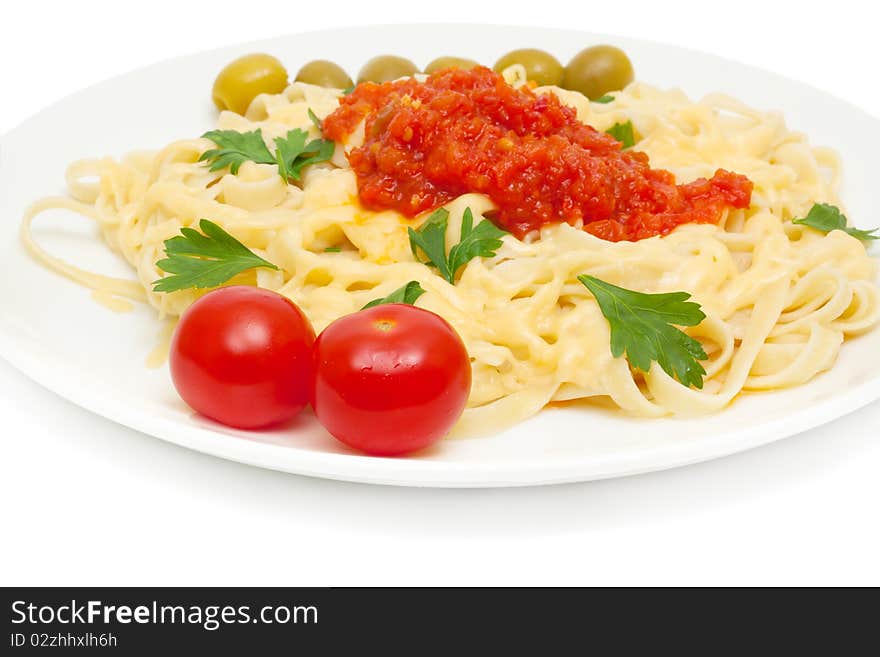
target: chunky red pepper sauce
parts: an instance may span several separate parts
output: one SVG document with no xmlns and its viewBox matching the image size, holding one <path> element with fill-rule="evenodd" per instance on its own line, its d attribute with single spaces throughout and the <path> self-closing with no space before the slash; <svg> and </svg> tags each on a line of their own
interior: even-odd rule
<svg viewBox="0 0 880 657">
<path fill-rule="evenodd" d="M 357 177 L 360 200 L 365 207 L 377 210 L 392 208 L 410 217 L 431 210 L 467 192 L 485 193 L 499 207 L 491 220 L 520 237 L 547 224 L 565 221 L 609 241 L 636 240 L 667 233 L 683 223 L 718 223 L 725 208 L 748 208 L 753 185 L 746 177 L 719 169 L 712 178 L 677 186 L 672 172 L 650 168 L 647 155 L 637 151 L 622 151 L 619 141 L 578 121 L 574 110 L 562 104 L 554 94 L 537 95 L 527 88 L 514 89 L 501 76 L 484 67 L 468 71 L 448 70 L 436 73 L 422 83 L 409 79 L 381 84 L 363 83 L 341 101 L 340 107 L 323 121 L 324 136 L 340 142 L 366 118 L 364 144 L 350 152 L 349 161 Z"/>
</svg>

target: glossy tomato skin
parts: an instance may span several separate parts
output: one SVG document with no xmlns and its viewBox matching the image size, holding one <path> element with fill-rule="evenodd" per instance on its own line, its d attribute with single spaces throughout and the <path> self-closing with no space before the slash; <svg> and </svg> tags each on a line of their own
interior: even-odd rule
<svg viewBox="0 0 880 657">
<path fill-rule="evenodd" d="M 327 327 L 317 339 L 314 350 L 316 363 L 313 404 L 317 418 L 332 435 L 347 445 L 373 455 L 394 456 L 422 449 L 439 440 L 452 428 L 464 409 L 471 387 L 471 369 L 468 354 L 459 336 L 445 320 L 430 311 L 403 304 L 388 304 L 378 306 L 340 318 Z"/>
<path fill-rule="evenodd" d="M 172 339 L 169 358 L 172 380 L 181 397 L 197 412 L 229 426 L 245 429 L 265 427 L 291 420 L 308 402 L 313 374 L 312 348 L 315 334 L 307 318 L 292 301 L 274 292 L 248 286 L 229 286 L 212 291 L 195 302 L 182 316 Z"/>
</svg>

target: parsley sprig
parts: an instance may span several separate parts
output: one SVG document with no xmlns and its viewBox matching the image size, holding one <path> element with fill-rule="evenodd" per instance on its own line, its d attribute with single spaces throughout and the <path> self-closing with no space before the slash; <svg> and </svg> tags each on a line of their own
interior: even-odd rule
<svg viewBox="0 0 880 657">
<path fill-rule="evenodd" d="M 865 230 L 849 227 L 847 217 L 835 206 L 829 204 L 815 203 L 805 217 L 792 220 L 794 224 L 805 225 L 825 233 L 835 230 L 841 230 L 862 241 L 867 241 L 880 239 L 880 235 L 876 234 L 880 228 Z"/>
<path fill-rule="evenodd" d="M 408 283 L 394 291 L 384 298 L 376 299 L 365 305 L 362 310 L 385 304 L 401 303 L 403 304 L 414 305 L 417 300 L 425 291 L 418 281 L 409 281 Z"/>
<path fill-rule="evenodd" d="M 696 326 L 706 317 L 697 303 L 688 301 L 691 295 L 685 292 L 654 294 L 642 293 L 615 286 L 589 275 L 582 275 L 577 278 L 595 297 L 601 311 L 608 321 L 611 329 L 611 352 L 614 357 L 626 356 L 632 366 L 645 372 L 649 371 L 652 362 L 657 362 L 664 371 L 686 386 L 702 389 L 705 370 L 699 361 L 708 358 L 700 342 L 681 331 L 676 326 Z"/>
<path fill-rule="evenodd" d="M 214 142 L 219 147 L 205 151 L 198 160 L 210 162 L 209 171 L 221 170 L 228 167 L 233 175 L 237 174 L 242 164 L 247 161 L 265 164 L 275 164 L 276 160 L 267 147 L 261 135 L 261 131 L 258 129 L 254 131 L 241 133 L 233 130 L 215 130 L 207 132 L 201 136 Z"/>
<path fill-rule="evenodd" d="M 278 164 L 279 174 L 286 183 L 300 181 L 303 168 L 309 165 L 327 161 L 332 157 L 335 146 L 333 141 L 321 138 L 308 140 L 308 133 L 301 129 L 290 130 L 285 137 L 279 137 L 274 140 L 276 148 L 274 155 L 269 150 L 262 136 L 261 129 L 243 133 L 232 130 L 216 130 L 205 133 L 203 137 L 213 141 L 219 148 L 204 151 L 198 161 L 209 161 L 211 171 L 217 171 L 228 167 L 233 175 L 237 174 L 242 164 L 248 161 L 264 164 Z M 312 112 L 310 118 L 314 117 L 313 121 L 317 119 Z"/>
<path fill-rule="evenodd" d="M 634 134 L 634 128 L 632 122 L 628 120 L 624 123 L 616 123 L 605 132 L 621 143 L 623 149 L 631 148 L 636 142 Z"/>
<path fill-rule="evenodd" d="M 420 249 L 428 259 L 427 265 L 436 267 L 438 271 L 449 283 L 454 284 L 456 272 L 469 261 L 477 257 L 494 257 L 496 250 L 502 246 L 502 239 L 507 233 L 489 221 L 482 221 L 474 228 L 473 223 L 473 215 L 470 208 L 465 209 L 462 220 L 460 242 L 452 247 L 447 255 L 445 247 L 449 213 L 445 208 L 439 208 L 418 229 L 408 228 L 410 243 L 413 254 L 418 261 Z"/>
<path fill-rule="evenodd" d="M 166 258 L 156 262 L 158 268 L 172 275 L 154 281 L 153 290 L 157 292 L 170 292 L 191 288 L 207 288 L 219 286 L 243 271 L 254 268 L 261 267 L 277 270 L 278 267 L 253 253 L 243 244 L 214 223 L 203 218 L 198 225 L 201 232 L 189 227 L 181 227 L 181 235 L 169 239 L 164 242 Z"/>
<path fill-rule="evenodd" d="M 274 140 L 277 148 L 276 153 L 276 159 L 281 177 L 287 181 L 300 182 L 303 168 L 312 164 L 327 161 L 332 157 L 335 146 L 334 142 L 322 139 L 317 139 L 306 142 L 308 136 L 305 131 L 297 129 L 288 132 L 286 138 L 278 138 Z"/>
</svg>

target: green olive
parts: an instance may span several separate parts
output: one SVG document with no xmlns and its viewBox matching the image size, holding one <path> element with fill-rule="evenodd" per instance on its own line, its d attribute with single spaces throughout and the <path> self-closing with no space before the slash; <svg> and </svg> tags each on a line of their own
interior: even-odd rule
<svg viewBox="0 0 880 657">
<path fill-rule="evenodd" d="M 583 50 L 574 56 L 567 65 L 562 83 L 563 88 L 580 92 L 593 101 L 611 91 L 621 90 L 634 80 L 633 66 L 627 56 L 621 49 L 608 45 L 597 45 Z"/>
<path fill-rule="evenodd" d="M 266 54 L 251 54 L 239 58 L 227 65 L 219 74 L 214 83 L 212 94 L 215 105 L 221 110 L 229 110 L 243 115 L 255 97 L 262 93 L 275 94 L 280 93 L 286 88 L 288 79 L 287 71 L 277 58 Z"/>
<path fill-rule="evenodd" d="M 358 75 L 357 83 L 368 82 L 382 83 L 410 76 L 418 72 L 418 69 L 413 62 L 405 58 L 391 55 L 382 55 L 370 59 L 361 69 Z"/>
<path fill-rule="evenodd" d="M 469 70 L 479 65 L 479 63 L 470 59 L 451 56 L 443 56 L 435 59 L 426 66 L 424 72 L 428 74 L 432 74 L 438 71 L 450 68 L 454 68 L 462 70 Z"/>
<path fill-rule="evenodd" d="M 353 82 L 346 72 L 339 65 L 327 60 L 314 60 L 305 64 L 296 74 L 295 81 L 314 85 L 327 88 L 340 89 L 347 89 L 353 86 Z"/>
<path fill-rule="evenodd" d="M 510 66 L 520 63 L 525 69 L 527 79 L 536 82 L 539 86 L 554 85 L 559 85 L 563 77 L 564 69 L 557 59 L 545 51 L 534 49 L 518 49 L 510 52 L 500 58 L 494 65 L 494 70 L 499 73 Z"/>
</svg>

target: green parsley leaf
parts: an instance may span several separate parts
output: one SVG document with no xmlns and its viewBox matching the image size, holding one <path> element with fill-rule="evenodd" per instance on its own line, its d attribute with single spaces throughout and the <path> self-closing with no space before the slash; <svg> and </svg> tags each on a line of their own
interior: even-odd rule
<svg viewBox="0 0 880 657">
<path fill-rule="evenodd" d="M 309 118 L 313 124 L 319 131 L 323 133 L 322 122 L 320 118 L 315 114 L 311 108 L 308 108 L 307 112 Z"/>
<path fill-rule="evenodd" d="M 607 104 L 611 102 L 615 99 L 613 95 L 607 94 L 602 96 L 592 101 L 592 102 L 602 104 Z"/>
<path fill-rule="evenodd" d="M 343 90 L 342 95 L 345 96 L 349 95 L 354 91 L 355 87 L 354 85 L 351 86 Z"/>
<path fill-rule="evenodd" d="M 595 297 L 602 313 L 608 321 L 611 329 L 611 352 L 614 357 L 626 356 L 632 366 L 645 372 L 650 369 L 651 362 L 657 362 L 664 371 L 684 385 L 702 389 L 705 370 L 699 361 L 708 357 L 700 342 L 686 334 L 674 325 L 696 326 L 706 318 L 698 303 L 687 301 L 691 295 L 685 292 L 654 294 L 641 293 L 612 285 L 589 275 L 582 275 L 577 278 Z"/>
<path fill-rule="evenodd" d="M 324 249 L 325 254 L 326 253 L 338 253 L 342 251 L 341 247 L 335 246 L 337 247 L 328 247 Z"/>
<path fill-rule="evenodd" d="M 508 233 L 488 221 L 483 221 L 473 228 L 473 214 L 469 207 L 463 213 L 460 242 L 452 247 L 447 257 L 445 246 L 445 239 L 449 213 L 444 207 L 436 211 L 416 230 L 409 227 L 408 231 L 413 255 L 419 260 L 418 250 L 421 249 L 428 258 L 426 264 L 437 268 L 439 273 L 450 283 L 454 285 L 456 272 L 469 261 L 477 257 L 494 257 L 496 250 L 502 246 L 501 238 Z"/>
<path fill-rule="evenodd" d="M 181 227 L 181 235 L 166 240 L 164 245 L 167 258 L 156 262 L 157 267 L 163 271 L 174 275 L 163 277 L 153 282 L 153 289 L 157 292 L 169 292 L 191 288 L 206 288 L 219 286 L 234 276 L 246 270 L 258 267 L 264 267 L 277 270 L 278 267 L 258 256 L 216 224 L 206 219 L 201 219 L 199 226 L 201 233 L 190 227 Z"/>
<path fill-rule="evenodd" d="M 401 303 L 410 305 L 414 305 L 416 301 L 425 291 L 421 286 L 418 281 L 410 281 L 405 285 L 383 298 L 374 300 L 365 305 L 361 310 L 384 304 Z"/>
<path fill-rule="evenodd" d="M 332 156 L 335 146 L 334 142 L 322 139 L 316 139 L 306 143 L 308 136 L 306 132 L 300 129 L 295 129 L 288 132 L 286 138 L 275 138 L 276 152 L 276 159 L 281 177 L 286 181 L 300 181 L 302 169 L 308 165 L 329 160 Z"/>
<path fill-rule="evenodd" d="M 300 129 L 290 130 L 284 138 L 274 139 L 276 150 L 274 155 L 270 152 L 262 138 L 262 132 L 258 129 L 252 132 L 242 133 L 235 131 L 209 131 L 202 136 L 213 141 L 221 148 L 208 150 L 200 156 L 199 161 L 210 161 L 210 172 L 228 167 L 233 175 L 237 174 L 241 165 L 247 161 L 265 164 L 277 164 L 281 176 L 285 183 L 300 181 L 302 169 L 306 166 L 317 163 L 327 161 L 332 157 L 335 147 L 333 140 L 315 139 L 307 143 L 308 133 Z M 309 109 L 310 117 L 318 118 Z"/>
<path fill-rule="evenodd" d="M 508 233 L 496 226 L 490 221 L 482 221 L 473 229 L 473 216 L 471 210 L 468 206 L 463 213 L 460 242 L 451 248 L 449 254 L 449 270 L 453 277 L 458 269 L 474 258 L 479 257 L 494 257 L 498 248 L 502 246 L 502 238 Z"/>
<path fill-rule="evenodd" d="M 792 223 L 805 225 L 820 231 L 827 233 L 833 230 L 841 230 L 860 240 L 865 241 L 880 239 L 880 235 L 875 234 L 880 228 L 868 230 L 863 230 L 848 226 L 848 221 L 845 215 L 835 206 L 822 203 L 815 203 L 805 218 L 794 219 Z"/>
<path fill-rule="evenodd" d="M 307 144 L 305 155 L 294 164 L 293 171 L 298 181 L 299 174 L 304 167 L 313 164 L 329 161 L 333 156 L 335 149 L 335 144 L 332 140 L 318 139 Z"/>
<path fill-rule="evenodd" d="M 252 132 L 243 133 L 232 130 L 216 130 L 207 132 L 201 136 L 213 141 L 219 148 L 206 151 L 200 156 L 199 161 L 210 161 L 210 171 L 217 171 L 228 167 L 232 174 L 237 174 L 240 167 L 244 162 L 249 161 L 266 164 L 274 164 L 275 160 L 262 138 L 261 131 L 258 129 Z"/>
<path fill-rule="evenodd" d="M 292 179 L 296 179 L 291 170 L 297 160 L 302 154 L 306 147 L 306 142 L 308 135 L 304 130 L 296 129 L 288 132 L 286 138 L 277 138 L 274 140 L 276 147 L 276 162 L 278 166 L 280 175 L 286 182 Z"/>
<path fill-rule="evenodd" d="M 609 129 L 605 132 L 610 135 L 618 141 L 622 143 L 624 149 L 634 146 L 635 140 L 633 126 L 631 121 L 627 121 L 626 123 L 616 123 Z"/>
<path fill-rule="evenodd" d="M 410 227 L 408 231 L 411 247 L 414 257 L 419 260 L 417 249 L 420 248 L 428 258 L 427 264 L 438 268 L 440 274 L 448 281 L 453 281 L 453 276 L 450 272 L 445 250 L 445 234 L 447 229 L 449 212 L 444 208 L 439 208 L 416 230 Z"/>
</svg>

